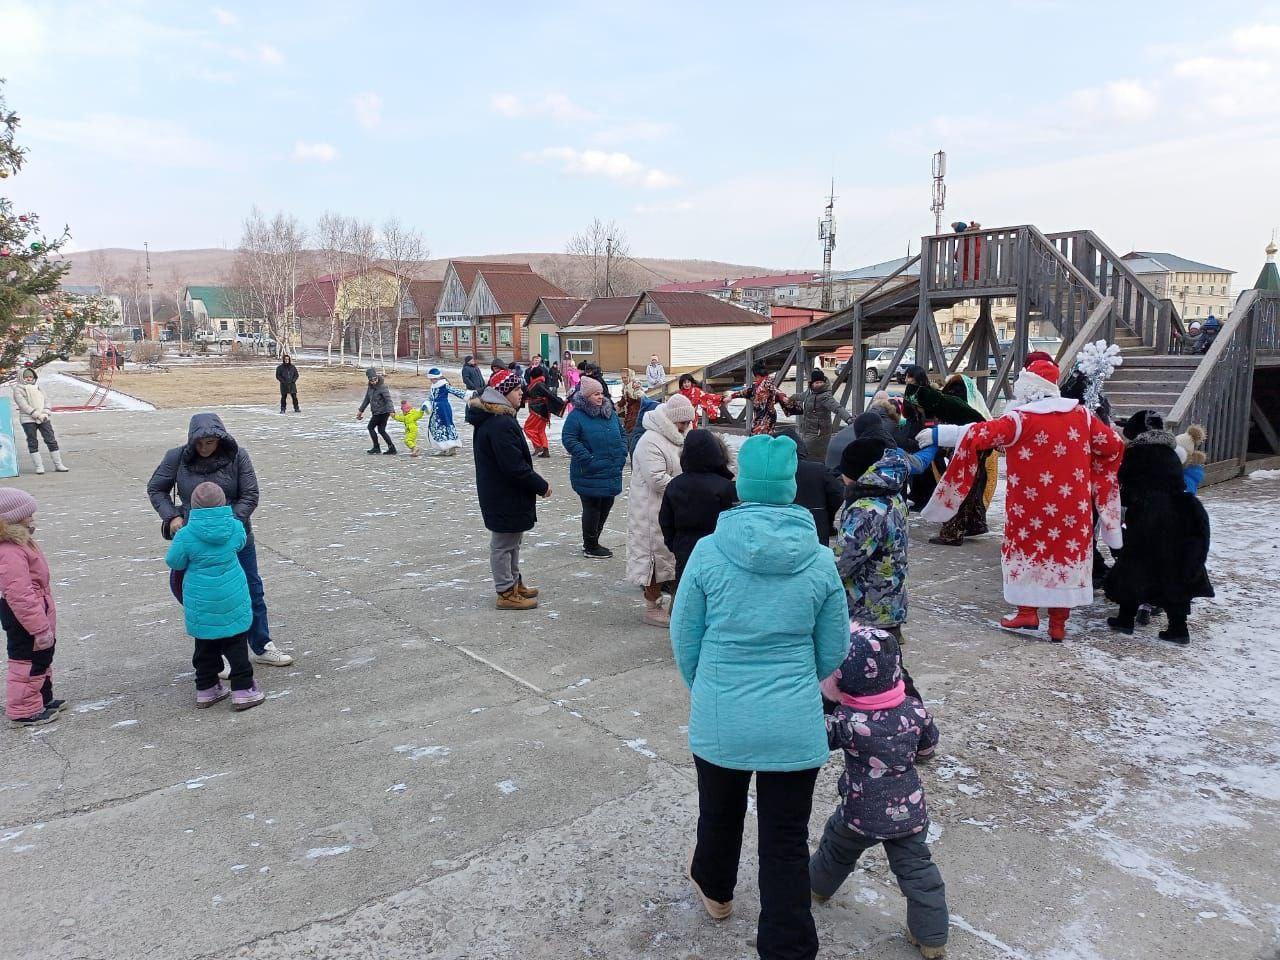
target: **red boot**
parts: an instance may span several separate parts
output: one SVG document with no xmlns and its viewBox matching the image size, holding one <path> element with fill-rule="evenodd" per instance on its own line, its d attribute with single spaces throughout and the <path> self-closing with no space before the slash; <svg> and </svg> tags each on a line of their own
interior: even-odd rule
<svg viewBox="0 0 1280 960">
<path fill-rule="evenodd" d="M 1001 627 L 1010 630 L 1038 630 L 1040 625 L 1038 611 L 1036 607 L 1018 606 L 1016 614 L 1003 618 L 999 622 Z"/>
<path fill-rule="evenodd" d="M 1049 608 L 1049 638 L 1051 642 L 1059 643 L 1065 640 L 1066 626 L 1070 613 L 1070 608 Z"/>
</svg>

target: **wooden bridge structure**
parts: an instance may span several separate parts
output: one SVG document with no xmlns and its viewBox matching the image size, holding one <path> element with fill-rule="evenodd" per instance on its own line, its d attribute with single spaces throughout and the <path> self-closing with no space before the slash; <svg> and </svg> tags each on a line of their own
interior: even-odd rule
<svg viewBox="0 0 1280 960">
<path fill-rule="evenodd" d="M 1035 330 L 1047 323 L 1063 341 L 1056 358 L 1065 378 L 1083 344 L 1102 339 L 1121 347 L 1125 362 L 1108 383 L 1107 392 L 1117 419 L 1143 408 L 1159 409 L 1174 428 L 1201 422 L 1208 432 L 1209 482 L 1239 475 L 1258 456 L 1280 459 L 1280 379 L 1255 392 L 1255 379 L 1268 372 L 1280 378 L 1280 293 L 1250 289 L 1241 296 L 1207 354 L 1190 356 L 1177 352 L 1186 328 L 1172 301 L 1153 293 L 1121 258 L 1090 230 L 1045 234 L 1031 224 L 923 237 L 921 252 L 870 288 L 845 310 L 711 363 L 693 374 L 710 390 L 728 390 L 749 381 L 753 366 L 762 360 L 780 383 L 794 375 L 798 390 L 804 389 L 813 358 L 850 346 L 854 352 L 830 387 L 845 408 L 860 413 L 871 390 L 883 387 L 911 347 L 917 364 L 940 377 L 959 371 L 973 377 L 993 410 L 1009 399 Z M 947 360 L 934 312 L 970 300 L 979 301 L 978 319 L 953 358 Z M 872 337 L 905 327 L 900 344 L 879 385 L 866 382 L 866 344 Z M 1001 342 L 992 319 L 992 302 L 1005 297 L 1016 302 L 1013 338 Z M 748 403 L 738 416 L 727 415 L 716 427 L 735 432 L 751 431 L 752 409 Z M 661 389 L 675 391 L 674 381 Z"/>
</svg>

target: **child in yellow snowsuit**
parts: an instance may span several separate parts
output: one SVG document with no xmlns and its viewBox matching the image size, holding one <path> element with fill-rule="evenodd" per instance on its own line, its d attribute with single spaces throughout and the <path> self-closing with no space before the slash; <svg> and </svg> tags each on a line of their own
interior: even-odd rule
<svg viewBox="0 0 1280 960">
<path fill-rule="evenodd" d="M 402 400 L 400 413 L 393 413 L 392 418 L 404 424 L 405 434 L 405 444 L 411 452 L 411 456 L 415 457 L 419 456 L 419 450 L 417 444 L 417 437 L 419 428 L 418 422 L 425 414 L 422 408 L 412 408 L 408 400 Z"/>
</svg>

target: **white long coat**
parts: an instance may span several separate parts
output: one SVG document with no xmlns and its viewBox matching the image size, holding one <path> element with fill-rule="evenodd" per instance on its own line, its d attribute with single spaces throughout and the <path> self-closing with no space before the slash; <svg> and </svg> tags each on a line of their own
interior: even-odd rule
<svg viewBox="0 0 1280 960">
<path fill-rule="evenodd" d="M 659 582 L 675 579 L 675 557 L 665 546 L 658 518 L 664 492 L 670 480 L 681 473 L 680 457 L 684 436 L 660 408 L 647 412 L 643 421 L 645 432 L 637 444 L 633 456 L 628 505 L 627 581 L 643 587 L 655 579 Z"/>
</svg>

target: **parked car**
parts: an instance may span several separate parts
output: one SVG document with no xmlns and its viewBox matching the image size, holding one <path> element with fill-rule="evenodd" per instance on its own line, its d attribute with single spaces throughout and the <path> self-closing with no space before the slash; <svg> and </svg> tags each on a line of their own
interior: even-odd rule
<svg viewBox="0 0 1280 960">
<path fill-rule="evenodd" d="M 868 383 L 880 382 L 898 350 L 898 347 L 877 347 L 867 349 L 865 377 Z M 914 350 L 907 349 L 896 367 L 893 371 L 890 380 L 905 383 L 905 368 L 915 362 Z"/>
</svg>

